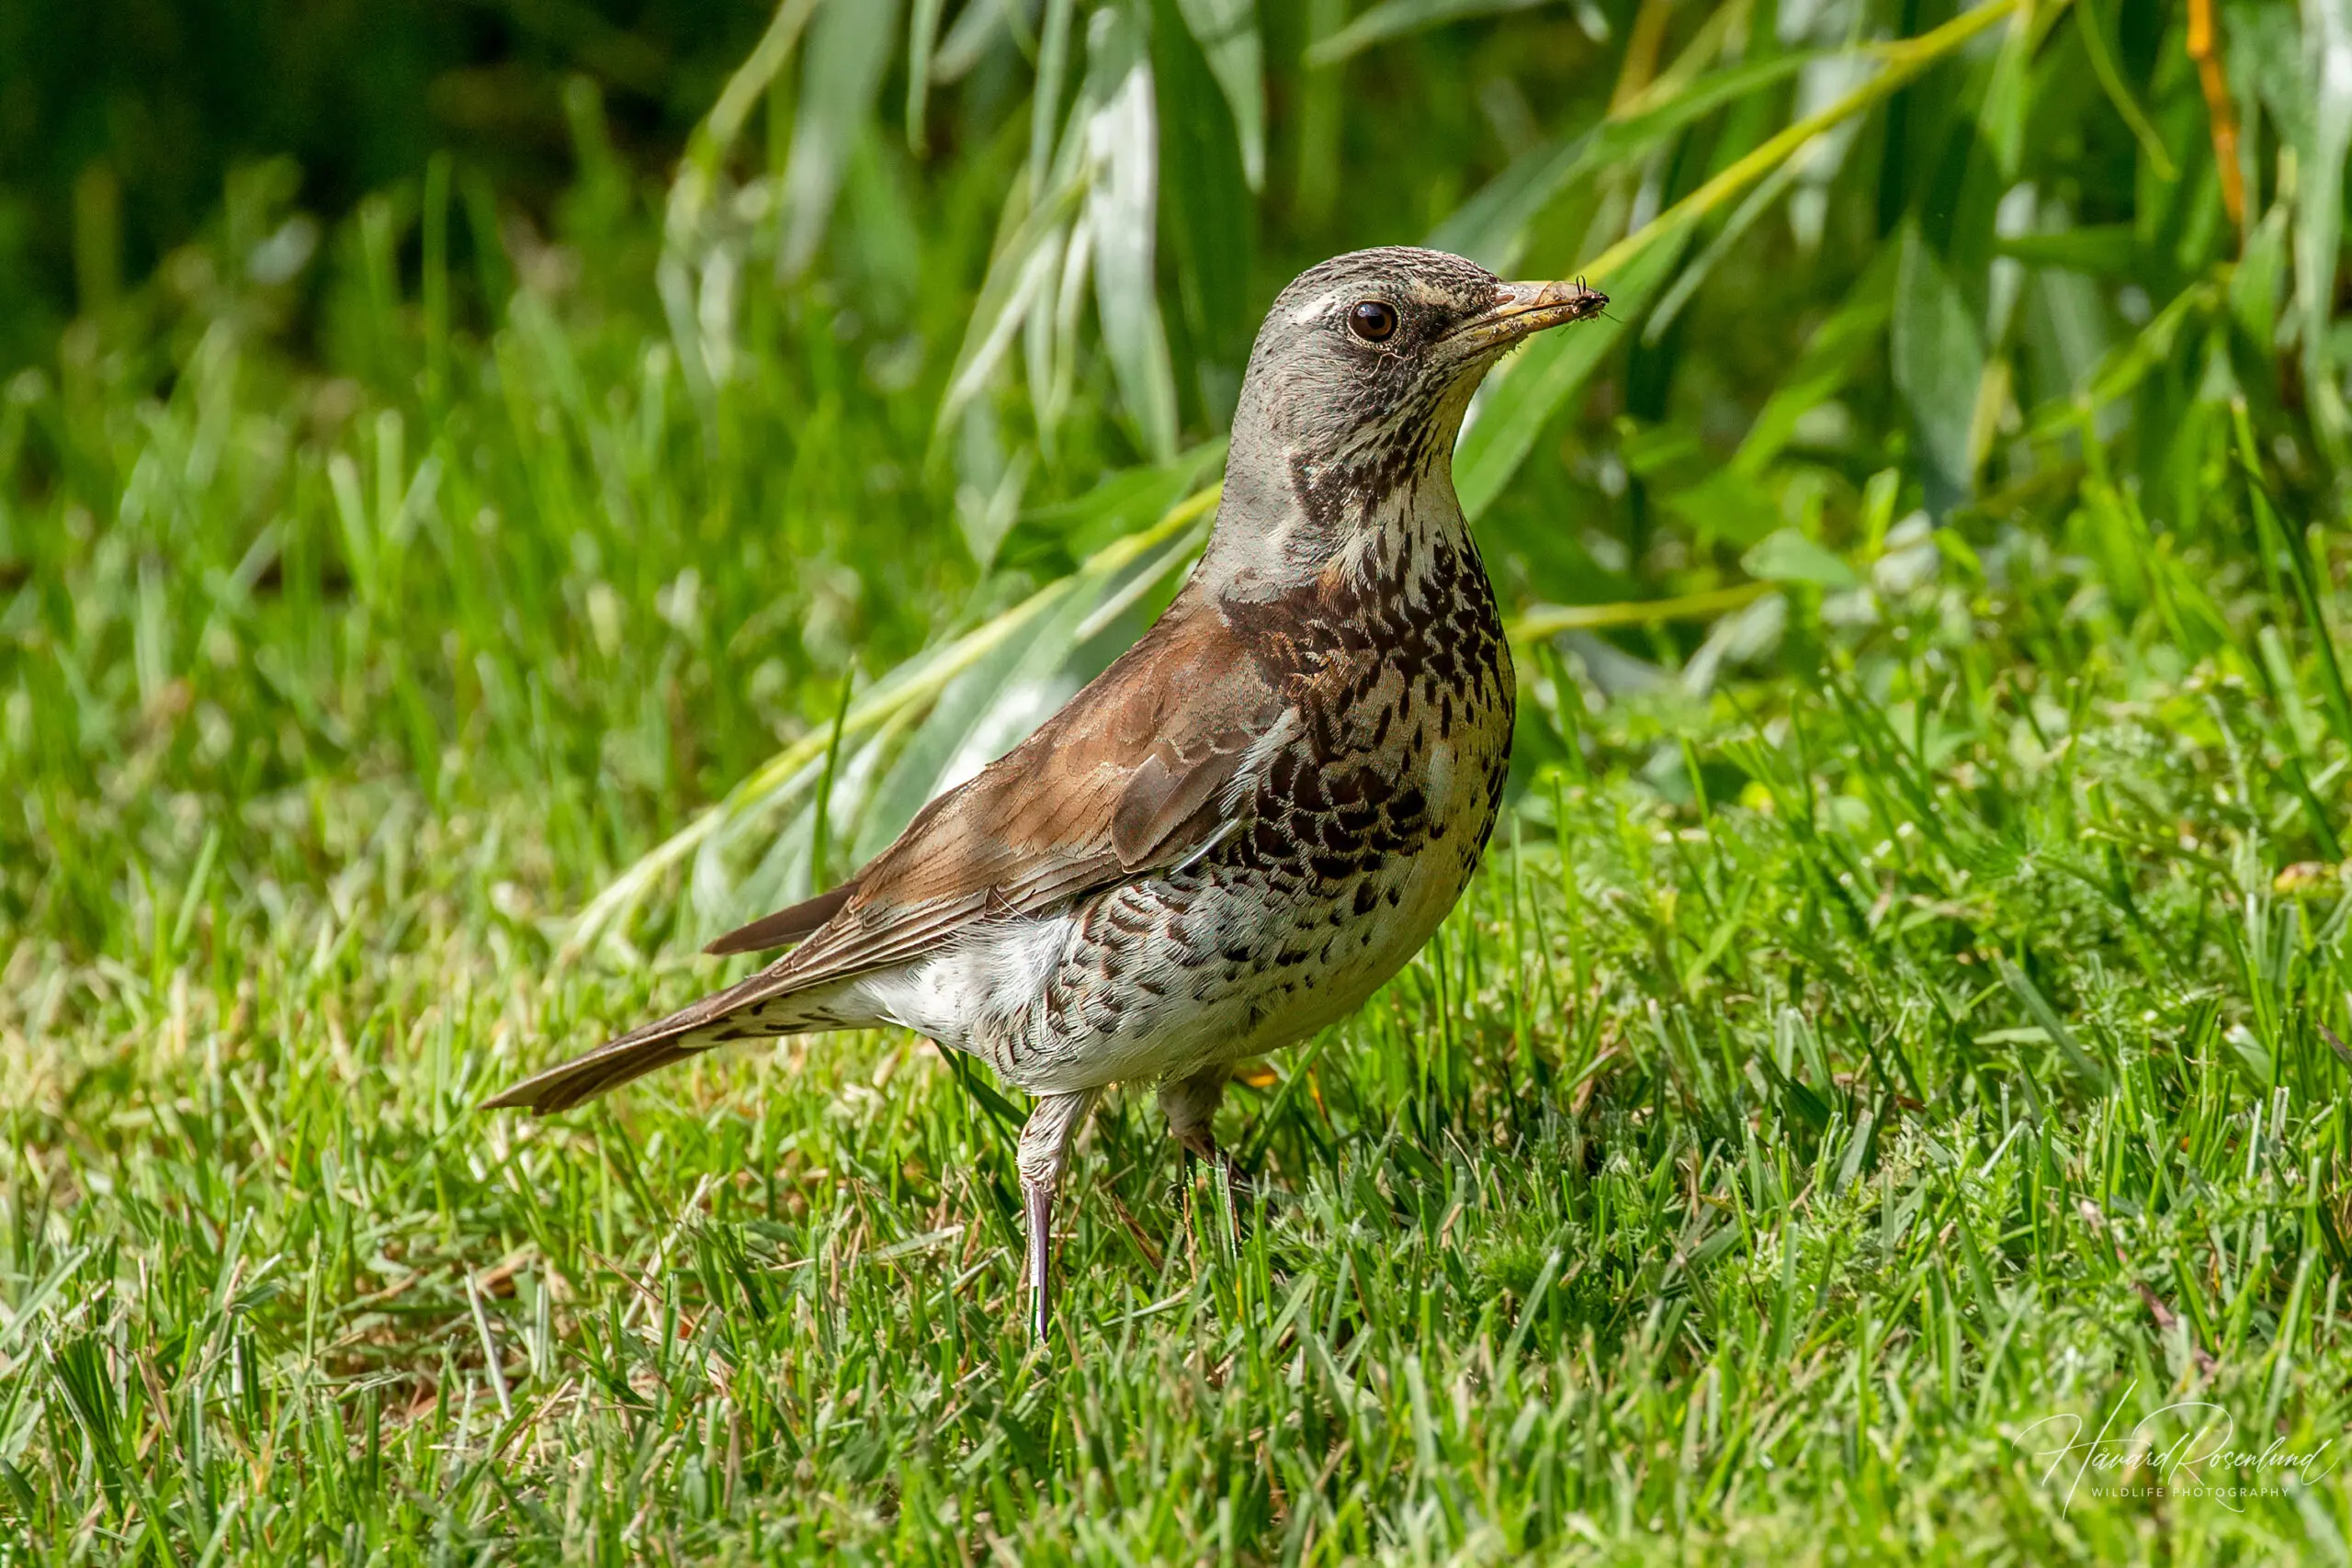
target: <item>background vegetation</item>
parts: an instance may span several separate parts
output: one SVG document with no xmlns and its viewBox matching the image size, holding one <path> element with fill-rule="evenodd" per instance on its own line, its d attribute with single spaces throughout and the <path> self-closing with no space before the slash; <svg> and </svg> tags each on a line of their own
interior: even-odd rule
<svg viewBox="0 0 2352 1568">
<path fill-rule="evenodd" d="M 2331 1464 L 2233 1467 L 2249 1497 L 2069 1495 L 2044 1419 L 2211 1401 L 2249 1451 L 2346 1440 L 2346 771 L 2342 204 L 2352 112 L 2352 21 L 2336 4 L 1815 0 L 1163 0 L 548 6 L 14 8 L 0 25 L 0 1529 L 24 1561 L 699 1559 L 1404 1561 L 1569 1556 L 2341 1559 L 2352 1503 Z M 1527 682 L 1510 819 L 1488 873 L 1430 953 L 1357 1019 L 1254 1074 L 1223 1130 L 1268 1179 L 1241 1247 L 1131 1095 L 1091 1135 L 1065 1257 L 1077 1280 L 1050 1358 L 1019 1326 L 1003 1097 L 901 1037 L 855 1038 L 703 1063 L 545 1126 L 471 1111 L 491 1088 L 706 984 L 700 935 L 841 873 L 1115 653 L 1171 591 L 1213 506 L 1221 431 L 1257 314 L 1295 268 L 1351 245 L 1419 239 L 1523 276 L 1587 272 L 1617 299 L 1611 319 L 1522 352 L 1482 400 L 1457 461 Z"/>
</svg>

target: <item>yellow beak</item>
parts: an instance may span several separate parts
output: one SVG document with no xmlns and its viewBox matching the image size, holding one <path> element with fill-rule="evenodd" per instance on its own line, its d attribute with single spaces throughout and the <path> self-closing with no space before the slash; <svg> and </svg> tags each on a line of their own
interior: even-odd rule
<svg viewBox="0 0 2352 1568">
<path fill-rule="evenodd" d="M 1475 351 L 1510 345 L 1539 331 L 1591 318 L 1606 309 L 1610 297 L 1578 280 L 1503 283 L 1502 297 L 1492 308 L 1453 330 L 1446 336 Z"/>
</svg>

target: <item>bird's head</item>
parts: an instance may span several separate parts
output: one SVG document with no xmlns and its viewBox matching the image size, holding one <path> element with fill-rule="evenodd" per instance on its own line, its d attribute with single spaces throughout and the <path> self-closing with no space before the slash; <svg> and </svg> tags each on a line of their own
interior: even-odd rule
<svg viewBox="0 0 2352 1568">
<path fill-rule="evenodd" d="M 1608 297 L 1577 282 L 1511 283 L 1461 257 L 1425 249 L 1386 246 L 1341 255 L 1300 274 L 1277 298 L 1257 336 L 1238 402 L 1219 533 L 1254 535 L 1304 571 L 1408 487 L 1438 487 L 1444 505 L 1452 506 L 1450 458 L 1469 400 L 1485 375 L 1510 348 L 1536 332 L 1598 315 Z"/>
</svg>

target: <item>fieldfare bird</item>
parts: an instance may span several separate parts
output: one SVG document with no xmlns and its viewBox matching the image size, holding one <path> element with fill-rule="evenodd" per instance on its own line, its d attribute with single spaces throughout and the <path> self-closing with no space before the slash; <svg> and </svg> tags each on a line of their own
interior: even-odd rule
<svg viewBox="0 0 2352 1568">
<path fill-rule="evenodd" d="M 1452 482 L 1452 451 L 1475 388 L 1506 351 L 1535 332 L 1596 316 L 1607 297 L 1577 282 L 1505 283 L 1467 260 L 1425 249 L 1381 248 L 1344 255 L 1306 270 L 1278 296 L 1255 342 L 1238 401 L 1220 506 L 1204 554 L 1165 615 L 1134 645 L 1018 747 L 917 814 L 899 840 L 839 887 L 720 938 L 711 953 L 792 950 L 752 976 L 512 1088 L 488 1103 L 556 1112 L 661 1066 L 730 1041 L 897 1025 L 980 1059 L 1036 1100 L 1019 1142 L 1033 1325 L 1046 1332 L 1053 1202 L 1073 1135 L 1108 1084 L 1152 1080 L 1173 1136 L 1192 1154 L 1217 1159 L 1210 1122 L 1234 1062 L 1297 1042 L 1351 1010 L 1417 953 L 1465 888 L 1495 821 L 1504 785 L 1514 716 L 1515 680 L 1495 599 Z"/>
</svg>

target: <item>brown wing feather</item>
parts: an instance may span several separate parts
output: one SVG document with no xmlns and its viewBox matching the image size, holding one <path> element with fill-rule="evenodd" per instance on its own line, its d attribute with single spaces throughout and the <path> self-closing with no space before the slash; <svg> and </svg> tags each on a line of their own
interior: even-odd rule
<svg viewBox="0 0 2352 1568">
<path fill-rule="evenodd" d="M 725 1027 L 736 1015 L 760 1008 L 765 1032 L 789 1032 L 798 1020 L 763 1007 L 818 986 L 923 955 L 974 920 L 1046 910 L 1095 888 L 1183 862 L 1232 825 L 1224 797 L 1253 743 L 1277 721 L 1283 699 L 1216 609 L 1184 596 L 1148 634 L 1021 746 L 921 811 L 899 839 L 841 889 L 763 919 L 713 944 L 711 952 L 747 951 L 808 932 L 798 948 L 736 985 L 504 1091 L 487 1104 L 558 1111 L 730 1037 Z"/>
<path fill-rule="evenodd" d="M 1214 607 L 1181 601 L 1148 635 L 1020 746 L 926 810 L 891 847 L 858 874 L 856 892 L 836 916 L 770 972 L 783 989 L 816 984 L 914 956 L 977 917 L 1041 911 L 1099 886 L 1180 863 L 1208 841 L 1220 828 L 1219 799 L 1254 743 L 1280 713 L 1282 698 Z"/>
<path fill-rule="evenodd" d="M 825 893 L 743 925 L 707 944 L 704 953 L 714 955 L 766 951 L 787 946 L 807 937 L 837 914 L 857 889 L 854 879 Z"/>
</svg>

